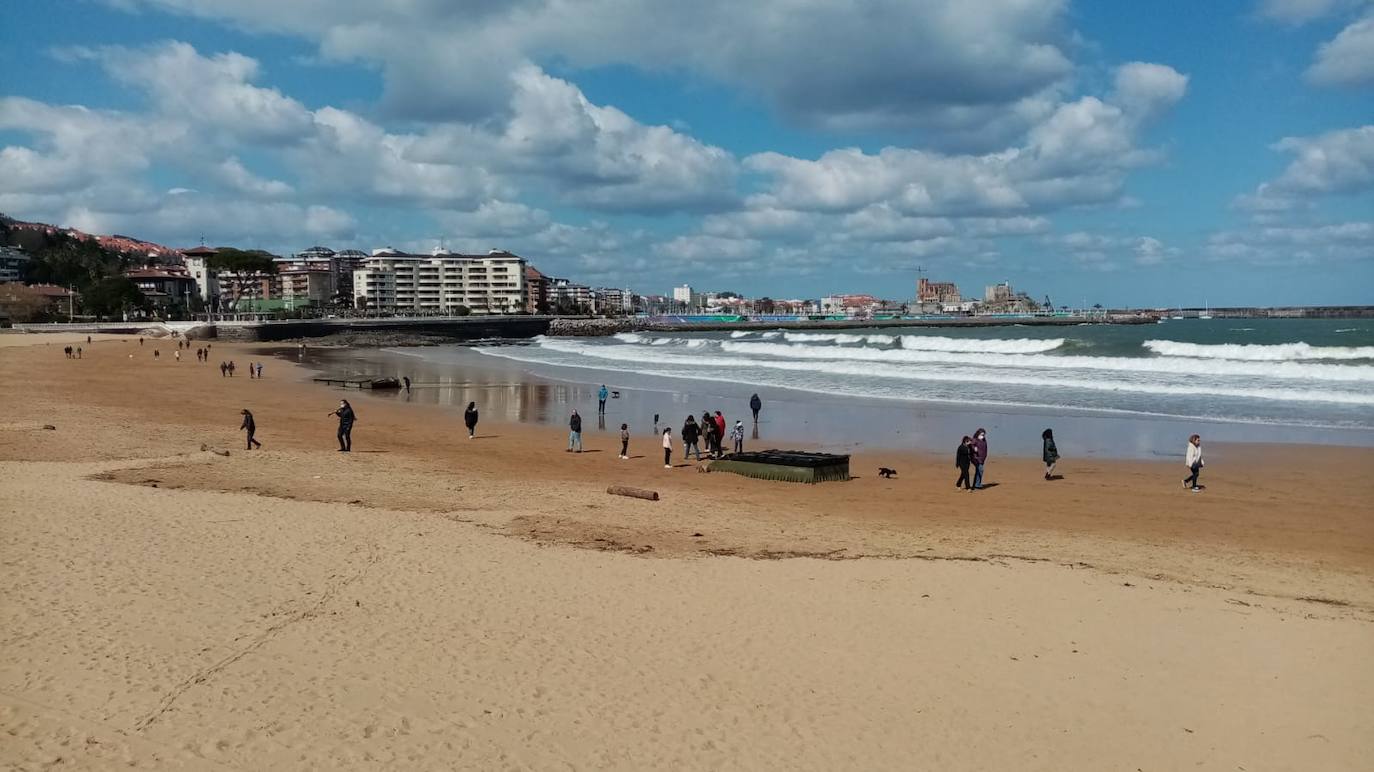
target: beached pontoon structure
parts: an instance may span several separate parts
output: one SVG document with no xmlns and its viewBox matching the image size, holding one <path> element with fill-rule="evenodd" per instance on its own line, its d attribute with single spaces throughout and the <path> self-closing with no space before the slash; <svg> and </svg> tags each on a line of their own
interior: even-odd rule
<svg viewBox="0 0 1374 772">
<path fill-rule="evenodd" d="M 496 250 L 484 255 L 464 255 L 438 250 L 429 255 L 408 254 L 391 250 L 378 250 L 363 260 L 352 276 L 356 307 L 389 314 L 452 314 L 463 308 L 477 314 L 520 313 L 527 307 L 526 260 L 511 253 Z"/>
<path fill-rule="evenodd" d="M 731 454 L 710 463 L 710 470 L 728 472 L 761 479 L 809 483 L 832 481 L 846 481 L 850 479 L 849 466 L 850 457 L 846 455 L 769 449 L 769 450 Z"/>
</svg>

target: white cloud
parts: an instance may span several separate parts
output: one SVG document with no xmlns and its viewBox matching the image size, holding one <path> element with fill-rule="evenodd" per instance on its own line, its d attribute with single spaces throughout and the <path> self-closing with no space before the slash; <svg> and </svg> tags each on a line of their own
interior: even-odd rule
<svg viewBox="0 0 1374 772">
<path fill-rule="evenodd" d="M 1332 40 L 1321 45 L 1315 56 L 1315 60 L 1307 72 L 1308 80 L 1321 85 L 1338 85 L 1357 86 L 1374 84 L 1374 13 L 1349 24 Z"/>
<path fill-rule="evenodd" d="M 512 116 L 496 146 L 506 154 L 506 163 L 523 172 L 538 174 L 552 181 L 568 202 L 589 208 L 622 211 L 718 208 L 732 199 L 736 172 L 735 159 L 723 149 L 706 145 L 666 126 L 646 126 L 616 108 L 593 105 L 572 83 L 548 76 L 536 67 L 524 67 L 513 75 L 517 88 L 512 100 Z"/>
<path fill-rule="evenodd" d="M 1067 0 L 872 0 L 861 10 L 820 0 L 762 0 L 750 3 L 716 0 L 698 2 L 601 0 L 456 3 L 408 0 L 120 0 L 121 5 L 153 8 L 230 21 L 258 31 L 292 34 L 317 42 L 325 59 L 360 61 L 380 66 L 386 83 L 385 104 L 402 116 L 432 120 L 489 118 L 506 110 L 510 85 L 503 76 L 527 63 L 557 59 L 581 68 L 626 64 L 653 70 L 684 71 L 741 89 L 801 122 L 845 130 L 914 127 L 956 139 L 972 130 L 992 142 L 1016 133 L 1025 112 L 1038 119 L 1034 100 L 1063 84 L 1073 73 L 1067 53 L 1074 41 L 1067 27 Z"/>
<path fill-rule="evenodd" d="M 311 114 L 299 101 L 283 95 L 279 90 L 252 85 L 260 74 L 259 62 L 232 51 L 204 57 L 189 43 L 170 41 L 147 49 L 112 47 L 73 50 L 76 55 L 95 60 L 118 81 L 147 92 L 156 104 L 159 112 L 183 121 L 250 141 L 275 142 L 293 141 L 304 136 L 311 128 Z"/>
<path fill-rule="evenodd" d="M 1239 230 L 1220 231 L 1208 238 L 1205 253 L 1214 259 L 1240 261 L 1257 265 L 1310 264 L 1320 262 L 1354 262 L 1365 266 L 1374 261 L 1374 221 L 1350 221 L 1337 223 L 1277 225 Z"/>
<path fill-rule="evenodd" d="M 1261 15 L 1284 22 L 1295 24 L 1302 24 L 1355 6 L 1365 0 L 1261 0 L 1259 10 Z"/>
<path fill-rule="evenodd" d="M 1292 208 L 1304 200 L 1332 194 L 1356 194 L 1374 188 L 1374 124 L 1356 128 L 1335 131 L 1313 137 L 1287 137 L 1274 144 L 1273 149 L 1291 153 L 1296 157 L 1278 178 L 1259 185 L 1253 194 L 1239 197 L 1236 202 L 1239 207 L 1259 211 L 1280 211 Z"/>
<path fill-rule="evenodd" d="M 772 184 L 750 202 L 753 206 L 828 212 L 851 212 L 883 202 L 905 215 L 960 216 L 1042 211 L 1078 204 L 1110 202 L 1119 195 L 1124 176 L 1131 169 L 1153 161 L 1158 154 L 1135 147 L 1141 127 L 1183 96 L 1187 78 L 1165 66 L 1134 63 L 1119 70 L 1115 95 L 1122 106 L 1088 96 L 1061 104 L 1029 132 L 1023 146 L 985 155 L 949 155 L 890 146 L 873 155 L 853 148 L 833 150 L 812 161 L 769 152 L 746 157 L 745 166 L 770 178 Z"/>
</svg>

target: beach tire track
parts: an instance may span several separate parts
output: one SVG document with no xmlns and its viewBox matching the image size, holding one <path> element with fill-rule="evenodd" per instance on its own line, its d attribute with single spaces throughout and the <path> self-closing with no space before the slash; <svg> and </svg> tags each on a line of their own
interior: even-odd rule
<svg viewBox="0 0 1374 772">
<path fill-rule="evenodd" d="M 351 552 L 350 557 L 357 556 L 359 552 L 365 553 L 357 570 L 337 581 L 330 583 L 320 597 L 308 606 L 269 626 L 253 637 L 249 642 L 222 658 L 196 672 L 173 687 L 159 702 L 156 708 L 138 719 L 132 728 L 137 732 L 144 731 L 170 710 L 181 697 L 192 688 L 207 682 L 226 669 L 259 649 L 292 626 L 308 621 L 320 615 L 342 590 L 362 579 L 380 559 L 380 551 L 376 543 L 371 542 Z"/>
</svg>

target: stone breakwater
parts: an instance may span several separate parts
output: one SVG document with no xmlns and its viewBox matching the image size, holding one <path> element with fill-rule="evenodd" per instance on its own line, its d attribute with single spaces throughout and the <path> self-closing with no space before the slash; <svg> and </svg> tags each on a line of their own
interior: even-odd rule
<svg viewBox="0 0 1374 772">
<path fill-rule="evenodd" d="M 553 336 L 585 337 L 608 336 L 620 333 L 646 331 L 652 330 L 656 327 L 644 319 L 618 318 L 589 319 L 557 318 L 550 322 L 547 334 Z"/>
</svg>

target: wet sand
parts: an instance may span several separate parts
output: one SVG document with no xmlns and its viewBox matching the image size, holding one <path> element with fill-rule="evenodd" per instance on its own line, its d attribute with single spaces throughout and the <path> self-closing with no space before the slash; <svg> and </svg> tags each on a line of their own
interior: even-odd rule
<svg viewBox="0 0 1374 772">
<path fill-rule="evenodd" d="M 955 493 L 950 460 L 918 453 L 858 453 L 853 482 L 804 487 L 663 467 L 656 442 L 637 435 L 630 461 L 617 461 L 613 432 L 588 431 L 586 454 L 564 453 L 564 430 L 483 418 L 476 441 L 463 438 L 460 409 L 348 393 L 359 413 L 352 455 L 334 452 L 332 410 L 340 393 L 302 381 L 304 371 L 268 358 L 263 382 L 241 375 L 261 351 L 215 343 L 211 361 L 234 357 L 242 373 L 230 380 L 183 352 L 182 363 L 126 340 L 98 340 L 78 363 L 62 358 L 62 341 L 12 349 L 0 335 L 0 385 L 7 396 L 0 442 L 4 664 L 0 669 L 1 762 L 21 766 L 200 768 L 550 767 L 1065 768 L 1364 769 L 1373 756 L 1374 534 L 1370 450 L 1292 446 L 1210 446 L 1205 494 L 1182 492 L 1180 461 L 1065 460 L 1063 481 L 1043 482 L 1035 459 L 994 459 L 986 492 Z M 238 410 L 254 410 L 264 451 L 242 452 Z M 606 496 L 609 483 L 658 489 L 659 503 Z M 579 407 L 594 427 L 595 396 L 570 393 L 561 407 Z M 900 469 L 895 481 L 871 475 L 878 462 Z M 1343 485 L 1316 487 L 1314 469 Z"/>
</svg>

